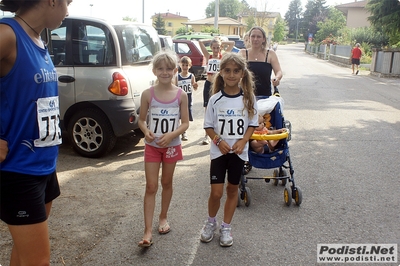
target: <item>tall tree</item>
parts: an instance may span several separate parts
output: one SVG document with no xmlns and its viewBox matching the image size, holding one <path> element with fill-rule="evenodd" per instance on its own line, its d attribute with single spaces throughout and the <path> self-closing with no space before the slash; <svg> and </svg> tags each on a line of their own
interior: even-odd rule
<svg viewBox="0 0 400 266">
<path fill-rule="evenodd" d="M 328 15 L 326 19 L 317 23 L 317 27 L 319 28 L 316 34 L 315 35 L 315 42 L 318 43 L 328 38 L 327 44 L 328 43 L 332 43 L 336 42 L 335 37 L 337 37 L 340 35 L 340 31 L 346 26 L 346 19 L 342 12 L 337 9 L 334 7 L 330 7 L 328 11 Z"/>
<path fill-rule="evenodd" d="M 303 23 L 303 35 L 305 40 L 307 40 L 308 36 L 310 33 L 314 36 L 318 30 L 319 29 L 317 25 L 319 21 L 323 21 L 327 16 L 327 11 L 326 0 L 308 0 L 304 14 Z"/>
<path fill-rule="evenodd" d="M 380 30 L 389 36 L 389 44 L 394 45 L 396 44 L 400 46 L 400 1 L 396 0 L 369 0 L 366 7 L 372 15 L 368 19 L 376 29 Z"/>
<path fill-rule="evenodd" d="M 302 11 L 301 0 L 292 0 L 289 5 L 288 11 L 286 12 L 285 16 L 285 20 L 289 28 L 289 29 L 288 33 L 289 37 L 295 37 L 298 32 L 298 27 L 301 20 Z"/>
<path fill-rule="evenodd" d="M 165 22 L 162 18 L 160 13 L 156 18 L 153 24 L 154 28 L 156 29 L 159 35 L 165 35 L 167 32 L 165 28 Z"/>
</svg>

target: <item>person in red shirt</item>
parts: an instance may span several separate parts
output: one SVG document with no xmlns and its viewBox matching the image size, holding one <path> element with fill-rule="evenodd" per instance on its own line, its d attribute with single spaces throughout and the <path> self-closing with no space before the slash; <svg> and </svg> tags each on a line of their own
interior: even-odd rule
<svg viewBox="0 0 400 266">
<path fill-rule="evenodd" d="M 360 45 L 359 43 L 356 43 L 355 47 L 352 50 L 352 74 L 356 74 L 356 76 L 359 72 L 360 59 L 362 54 L 362 52 L 360 48 L 359 49 Z M 356 69 L 357 67 L 356 73 L 354 72 L 355 68 L 356 65 Z"/>
</svg>

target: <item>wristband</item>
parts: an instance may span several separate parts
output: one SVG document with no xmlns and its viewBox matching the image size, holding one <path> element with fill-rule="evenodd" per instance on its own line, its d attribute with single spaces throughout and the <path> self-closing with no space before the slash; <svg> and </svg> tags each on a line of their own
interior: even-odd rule
<svg viewBox="0 0 400 266">
<path fill-rule="evenodd" d="M 218 146 L 219 146 L 220 142 L 223 140 L 219 135 L 215 135 L 213 139 L 213 143 Z"/>
</svg>

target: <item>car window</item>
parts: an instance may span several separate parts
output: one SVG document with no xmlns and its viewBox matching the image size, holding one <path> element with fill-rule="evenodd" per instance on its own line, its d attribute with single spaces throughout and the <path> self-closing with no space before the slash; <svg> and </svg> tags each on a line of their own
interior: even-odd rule
<svg viewBox="0 0 400 266">
<path fill-rule="evenodd" d="M 54 65 L 56 66 L 60 66 L 65 64 L 66 52 L 66 27 L 67 26 L 63 25 L 58 28 L 52 31 L 51 32 L 51 48 L 49 51 L 50 54 Z"/>
<path fill-rule="evenodd" d="M 175 52 L 179 55 L 180 54 L 190 54 L 192 53 L 190 48 L 188 44 L 184 43 L 176 43 L 176 48 Z"/>
<path fill-rule="evenodd" d="M 74 21 L 71 26 L 71 33 L 72 43 L 71 52 L 72 56 L 68 56 L 68 48 L 66 55 L 66 62 L 71 59 L 73 65 L 88 66 L 94 66 L 115 65 L 116 63 L 114 44 L 108 28 L 103 25 L 95 23 L 79 21 Z"/>
<path fill-rule="evenodd" d="M 143 27 L 131 26 L 124 27 L 119 27 L 117 31 L 121 34 L 122 42 L 121 52 L 123 64 L 129 64 L 146 62 L 150 61 L 153 57 L 159 50 L 159 40 L 158 35 L 153 35 L 152 31 L 151 31 L 144 26 Z"/>
</svg>

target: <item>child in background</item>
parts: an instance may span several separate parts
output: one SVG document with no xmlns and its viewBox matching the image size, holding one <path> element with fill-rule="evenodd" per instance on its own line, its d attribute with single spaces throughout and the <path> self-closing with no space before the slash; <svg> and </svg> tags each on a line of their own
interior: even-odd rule
<svg viewBox="0 0 400 266">
<path fill-rule="evenodd" d="M 177 74 L 175 82 L 175 84 L 183 90 L 185 91 L 188 97 L 189 121 L 193 121 L 192 108 L 193 103 L 192 100 L 192 88 L 197 91 L 198 85 L 192 72 L 191 74 L 189 71 L 190 67 L 191 69 L 192 63 L 191 59 L 187 56 L 183 56 L 180 60 L 179 65 L 181 69 L 181 72 Z M 188 140 L 186 132 L 185 131 L 182 135 L 181 139 L 184 141 Z"/>
<path fill-rule="evenodd" d="M 162 163 L 161 186 L 162 184 L 161 205 L 161 212 L 159 216 L 159 234 L 165 234 L 170 232 L 170 227 L 167 221 L 167 214 L 173 191 L 173 175 L 177 160 L 183 160 L 181 142 L 179 136 L 185 132 L 189 126 L 188 103 L 188 99 L 186 93 L 172 83 L 177 71 L 177 59 L 176 55 L 169 51 L 164 51 L 157 54 L 153 59 L 153 72 L 157 79 L 156 85 L 144 91 L 141 97 L 141 105 L 138 124 L 145 137 L 145 143 L 144 158 L 146 182 L 144 201 L 144 222 L 145 224 L 144 235 L 138 245 L 141 247 L 149 247 L 153 244 L 152 239 L 152 225 L 155 206 L 155 200 L 158 187 L 158 182 L 160 166 Z"/>
<path fill-rule="evenodd" d="M 210 176 L 211 190 L 208 202 L 208 218 L 202 230 L 200 240 L 207 243 L 213 239 L 217 224 L 216 216 L 220 206 L 220 202 L 224 190 L 225 176 L 227 172 L 226 200 L 224 210 L 223 220 L 220 229 L 220 245 L 226 247 L 231 246 L 233 242 L 231 230 L 231 222 L 237 205 L 238 195 L 238 189 L 244 162 L 248 160 L 248 154 L 249 140 L 254 130 L 258 125 L 258 121 L 256 103 L 256 99 L 254 93 L 254 85 L 252 74 L 247 68 L 245 59 L 241 56 L 235 53 L 226 53 L 222 58 L 220 64 L 220 72 L 216 74 L 215 81 L 213 85 L 212 95 L 208 102 L 204 124 L 204 128 L 209 137 L 213 140 L 210 149 L 210 156 L 211 160 L 210 171 Z"/>
<path fill-rule="evenodd" d="M 275 148 L 279 141 L 280 140 L 254 140 L 254 139 L 250 141 L 250 143 L 251 149 L 255 152 L 259 154 L 267 153 L 272 152 Z M 285 128 L 274 130 L 269 130 L 269 129 L 265 127 L 265 124 L 263 116 L 259 115 L 259 121 L 258 119 L 259 125 L 256 129 L 255 128 L 254 134 L 269 134 L 267 135 L 275 134 L 279 134 L 287 131 L 287 129 Z"/>
<path fill-rule="evenodd" d="M 234 45 L 234 41 L 224 41 L 223 43 L 219 37 L 215 37 L 215 38 L 211 40 L 210 46 L 212 53 L 210 54 L 206 48 L 203 42 L 207 42 L 210 40 L 199 40 L 200 47 L 204 55 L 207 59 L 207 78 L 204 84 L 203 95 L 203 106 L 207 108 L 208 101 L 210 96 L 210 92 L 214 76 L 219 70 L 219 66 L 222 55 L 222 48 L 226 48 L 223 50 L 226 52 L 230 52 Z M 209 142 L 207 134 L 206 134 L 203 140 L 202 144 L 206 146 Z"/>
</svg>

